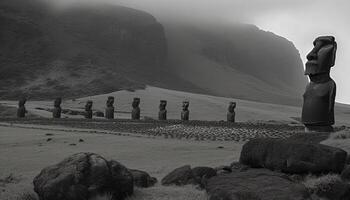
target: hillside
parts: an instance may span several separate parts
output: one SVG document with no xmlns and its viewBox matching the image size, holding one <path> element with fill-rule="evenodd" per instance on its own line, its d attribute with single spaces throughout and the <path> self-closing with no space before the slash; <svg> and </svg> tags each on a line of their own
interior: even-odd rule
<svg viewBox="0 0 350 200">
<path fill-rule="evenodd" d="M 166 32 L 169 45 L 169 56 L 168 63 L 170 68 L 186 80 L 201 88 L 205 88 L 212 95 L 231 97 L 283 104 L 291 104 L 296 105 L 300 100 L 306 84 L 306 79 L 303 75 L 303 65 L 298 52 L 292 43 L 286 39 L 269 32 L 262 31 L 255 26 L 239 24 L 235 25 L 221 25 L 195 26 L 188 24 L 181 24 L 169 22 L 164 22 Z"/>
<path fill-rule="evenodd" d="M 182 23 L 159 22 L 151 15 L 142 11 L 119 6 L 101 5 L 78 5 L 63 9 L 54 9 L 50 6 L 37 0 L 1 0 L 0 5 L 0 43 L 0 99 L 17 99 L 21 96 L 26 95 L 33 99 L 51 99 L 58 96 L 74 98 L 111 92 L 126 89 L 132 90 L 143 88 L 147 85 L 198 93 L 284 104 L 295 105 L 299 103 L 306 82 L 300 57 L 293 44 L 282 37 L 263 31 L 252 25 L 197 25 Z"/>
</svg>

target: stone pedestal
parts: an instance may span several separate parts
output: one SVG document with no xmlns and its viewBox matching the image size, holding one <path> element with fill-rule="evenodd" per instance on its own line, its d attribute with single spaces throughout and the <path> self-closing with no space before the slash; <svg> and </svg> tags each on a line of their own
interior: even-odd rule
<svg viewBox="0 0 350 200">
<path fill-rule="evenodd" d="M 329 125 L 327 126 L 314 126 L 306 125 L 305 128 L 305 132 L 311 133 L 318 132 L 332 132 L 334 131 L 333 127 Z"/>
</svg>

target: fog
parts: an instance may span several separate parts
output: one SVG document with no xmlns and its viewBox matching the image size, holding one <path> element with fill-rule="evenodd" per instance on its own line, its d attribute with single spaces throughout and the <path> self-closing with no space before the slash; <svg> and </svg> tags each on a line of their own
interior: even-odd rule
<svg viewBox="0 0 350 200">
<path fill-rule="evenodd" d="M 350 68 L 346 66 L 350 59 L 348 55 L 350 54 L 350 41 L 347 39 L 350 34 L 350 26 L 348 26 L 350 3 L 346 0 L 260 0 L 44 0 L 55 4 L 56 6 L 61 7 L 69 6 L 73 3 L 109 3 L 121 5 L 143 10 L 148 12 L 155 16 L 161 22 L 167 20 L 187 21 L 195 23 L 234 23 L 238 22 L 254 24 L 264 30 L 273 32 L 284 37 L 293 42 L 296 47 L 299 51 L 304 63 L 306 60 L 306 55 L 312 47 L 312 43 L 315 38 L 320 35 L 334 35 L 338 43 L 338 48 L 336 64 L 332 71 L 332 76 L 337 84 L 337 102 L 350 103 L 350 78 L 346 77 L 350 75 Z"/>
</svg>

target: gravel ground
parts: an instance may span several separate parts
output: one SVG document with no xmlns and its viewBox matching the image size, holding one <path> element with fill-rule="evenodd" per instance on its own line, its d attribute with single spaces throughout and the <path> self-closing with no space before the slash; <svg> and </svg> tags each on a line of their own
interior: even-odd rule
<svg viewBox="0 0 350 200">
<path fill-rule="evenodd" d="M 140 134 L 146 136 L 155 137 L 153 136 L 168 138 L 193 140 L 202 141 L 206 140 L 217 141 L 246 141 L 255 138 L 263 138 L 267 137 L 272 138 L 288 138 L 304 131 L 301 125 L 294 124 L 292 125 L 280 123 L 253 123 L 249 122 L 241 123 L 230 123 L 222 121 L 187 121 L 185 122 L 177 120 L 157 121 L 159 120 L 142 120 L 138 121 L 117 119 L 113 120 L 103 120 L 95 119 L 91 120 L 79 119 L 57 119 L 35 118 L 27 118 L 23 119 L 13 118 L 0 118 L 0 122 L 14 123 L 19 124 L 48 125 L 65 126 L 65 127 L 90 129 Z"/>
</svg>

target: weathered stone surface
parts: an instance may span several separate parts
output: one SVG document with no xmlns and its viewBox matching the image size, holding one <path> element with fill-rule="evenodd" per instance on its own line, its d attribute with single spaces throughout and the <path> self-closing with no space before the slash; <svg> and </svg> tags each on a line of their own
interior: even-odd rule
<svg viewBox="0 0 350 200">
<path fill-rule="evenodd" d="M 192 169 L 192 173 L 195 181 L 197 184 L 201 184 L 205 181 L 202 179 L 208 179 L 212 177 L 217 175 L 216 170 L 210 167 L 196 167 Z"/>
<path fill-rule="evenodd" d="M 52 112 L 53 116 L 53 118 L 61 118 L 62 109 L 61 107 L 62 99 L 60 98 L 56 98 L 54 102 L 54 107 Z"/>
<path fill-rule="evenodd" d="M 93 113 L 92 109 L 93 103 L 93 102 L 89 100 L 89 102 L 88 100 L 85 106 L 85 112 L 84 114 L 86 119 L 92 119 Z"/>
<path fill-rule="evenodd" d="M 18 104 L 17 115 L 18 118 L 22 118 L 26 116 L 25 115 L 27 112 L 25 106 L 26 100 L 27 102 L 26 98 L 21 98 L 23 99 L 19 100 Z"/>
<path fill-rule="evenodd" d="M 179 186 L 188 184 L 193 183 L 193 179 L 194 177 L 190 166 L 188 165 L 187 165 L 177 168 L 164 177 L 161 181 L 162 185 L 177 185 Z"/>
<path fill-rule="evenodd" d="M 140 116 L 141 110 L 139 106 L 140 102 L 140 98 L 134 98 L 132 104 L 133 109 L 132 110 L 131 115 L 131 119 L 136 120 L 140 120 Z"/>
<path fill-rule="evenodd" d="M 41 200 L 85 200 L 99 194 L 110 193 L 113 200 L 118 200 L 123 199 L 133 193 L 133 179 L 132 175 L 128 170 L 128 169 L 116 161 L 108 161 L 99 155 L 91 153 L 77 153 L 65 159 L 59 163 L 45 168 L 34 179 L 33 183 L 35 192 L 37 193 Z"/>
<path fill-rule="evenodd" d="M 154 186 L 155 183 L 157 183 L 157 179 L 155 177 L 151 177 L 147 172 L 139 170 L 131 169 L 128 170 L 132 173 L 134 181 L 134 185 L 138 187 L 146 188 L 149 187 Z"/>
<path fill-rule="evenodd" d="M 301 200 L 308 199 L 309 194 L 308 194 L 307 190 L 303 185 L 295 183 L 289 180 L 285 175 L 281 173 L 275 172 L 265 169 L 250 169 L 243 172 L 233 172 L 233 173 L 215 176 L 207 181 L 206 190 L 210 196 L 210 200 L 262 200 Z"/>
<path fill-rule="evenodd" d="M 343 180 L 350 181 L 350 165 L 347 165 L 344 169 L 341 174 L 341 177 Z"/>
<path fill-rule="evenodd" d="M 304 99 L 301 119 L 306 128 L 306 131 L 314 132 L 328 132 L 333 130 L 332 126 L 335 122 L 334 117 L 334 107 L 336 92 L 336 84 L 330 76 L 330 70 L 334 65 L 336 56 L 337 44 L 333 36 L 320 36 L 313 41 L 314 47 L 307 56 L 308 61 L 305 66 L 305 75 L 309 76 L 310 81 L 307 86 L 303 97 Z"/>
<path fill-rule="evenodd" d="M 262 167 L 274 170 L 279 170 L 283 172 L 296 174 L 311 173 L 327 173 L 332 172 L 337 173 L 341 173 L 344 167 L 346 157 L 347 153 L 341 149 L 320 144 L 315 144 L 298 142 L 285 140 L 271 139 L 255 139 L 248 142 L 243 146 L 240 157 L 240 162 L 253 167 Z"/>
<path fill-rule="evenodd" d="M 228 109 L 227 116 L 227 121 L 230 122 L 235 122 L 235 114 L 236 102 L 230 102 Z"/>
<path fill-rule="evenodd" d="M 166 100 L 161 100 L 160 102 L 158 115 L 158 119 L 161 120 L 167 120 L 167 112 L 166 108 L 167 102 Z"/>
</svg>

